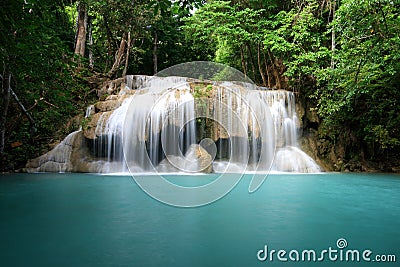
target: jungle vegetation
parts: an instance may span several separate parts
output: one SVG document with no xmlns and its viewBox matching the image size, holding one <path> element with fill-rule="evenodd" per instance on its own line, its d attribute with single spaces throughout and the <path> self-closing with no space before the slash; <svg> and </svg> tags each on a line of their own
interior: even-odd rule
<svg viewBox="0 0 400 267">
<path fill-rule="evenodd" d="M 0 170 L 11 171 L 23 167 L 27 160 L 43 153 L 70 132 L 78 128 L 86 106 L 98 100 L 96 90 L 102 82 L 129 74 L 143 74 L 152 75 L 165 68 L 188 61 L 214 61 L 235 67 L 259 85 L 275 89 L 291 90 L 307 102 L 320 118 L 320 124 L 315 127 L 319 136 L 332 143 L 346 142 L 348 160 L 365 160 L 380 161 L 399 158 L 400 142 L 400 0 L 241 0 L 221 1 L 186 0 L 182 1 L 160 0 L 3 0 L 0 5 L 0 46 L 1 74 L 0 121 Z"/>
</svg>

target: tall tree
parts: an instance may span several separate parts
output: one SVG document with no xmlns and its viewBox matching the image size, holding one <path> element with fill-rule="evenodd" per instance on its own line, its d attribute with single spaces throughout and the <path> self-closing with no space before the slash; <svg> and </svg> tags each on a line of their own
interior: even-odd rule
<svg viewBox="0 0 400 267">
<path fill-rule="evenodd" d="M 400 42 L 398 35 L 400 28 L 399 20 L 400 12 L 400 7 L 398 3 L 389 1 L 364 1 L 344 0 L 337 10 L 335 19 L 332 23 L 332 31 L 336 31 L 336 48 L 333 56 L 335 63 L 335 68 L 320 69 L 319 77 L 320 83 L 327 85 L 317 92 L 316 96 L 319 100 L 319 111 L 330 129 L 336 128 L 340 129 L 345 127 L 354 134 L 358 141 L 359 149 L 363 149 L 365 156 L 371 157 L 378 156 L 400 147 L 400 112 L 399 107 L 400 96 L 399 92 L 400 70 Z"/>
<path fill-rule="evenodd" d="M 264 43 L 264 35 L 268 33 L 274 12 L 277 6 L 275 1 L 212 1 L 197 11 L 193 17 L 188 19 L 185 29 L 190 37 L 199 40 L 205 40 L 218 43 L 215 53 L 215 60 L 222 63 L 228 64 L 242 70 L 245 75 L 253 79 L 261 85 L 279 88 L 286 87 L 283 81 L 283 71 L 284 67 L 281 61 L 269 47 L 269 43 Z"/>
<path fill-rule="evenodd" d="M 79 1 L 78 6 L 77 26 L 75 46 L 75 50 L 74 53 L 79 56 L 84 57 L 85 55 L 87 30 L 88 28 L 88 11 L 87 4 L 83 1 Z"/>
<path fill-rule="evenodd" d="M 69 21 L 65 10 L 64 1 L 39 0 L 23 1 L 10 1 L 6 0 L 1 2 L 0 13 L 0 55 L 2 84 L 1 111 L 1 121 L 2 157 L 3 161 L 0 170 L 10 170 L 23 166 L 27 159 L 31 158 L 47 149 L 47 145 L 57 138 L 57 134 L 55 130 L 66 124 L 66 120 L 75 114 L 79 106 L 78 101 L 82 99 L 86 89 L 84 85 L 76 83 L 73 71 L 72 53 L 74 38 L 73 26 Z M 36 131 L 30 125 L 34 119 Z M 30 118 L 25 114 L 30 114 Z"/>
</svg>

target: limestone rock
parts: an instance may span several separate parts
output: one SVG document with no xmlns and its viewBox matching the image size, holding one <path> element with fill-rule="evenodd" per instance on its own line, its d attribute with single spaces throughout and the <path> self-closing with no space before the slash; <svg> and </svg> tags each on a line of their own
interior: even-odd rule
<svg viewBox="0 0 400 267">
<path fill-rule="evenodd" d="M 192 144 L 189 148 L 185 155 L 185 158 L 194 163 L 192 164 L 194 165 L 190 166 L 190 169 L 195 169 L 201 171 L 201 172 L 210 173 L 212 172 L 212 165 L 213 159 L 211 155 L 201 146 L 196 144 Z"/>
<path fill-rule="evenodd" d="M 87 148 L 86 140 L 82 131 L 75 131 L 69 135 L 52 150 L 45 154 L 28 162 L 26 166 L 26 171 L 29 172 L 95 172 L 93 173 L 101 172 L 103 164 L 101 162 L 93 160 Z"/>
<path fill-rule="evenodd" d="M 73 149 L 77 147 L 76 143 L 75 145 L 77 135 L 81 132 L 76 131 L 70 134 L 60 143 L 52 150 L 45 154 L 39 157 L 28 162 L 27 167 L 28 171 L 35 172 L 68 172 L 72 171 L 72 165 L 70 159 L 72 152 L 73 154 Z"/>
<path fill-rule="evenodd" d="M 117 92 L 120 86 L 123 85 L 125 88 L 126 78 L 124 77 L 113 80 L 104 82 L 101 87 L 98 91 L 97 93 L 100 98 L 104 96 L 105 95 L 111 95 Z"/>
<path fill-rule="evenodd" d="M 312 109 L 309 106 L 306 110 L 306 115 L 305 113 L 307 121 L 311 123 L 315 123 L 319 124 L 320 122 L 320 120 L 316 110 Z"/>
<path fill-rule="evenodd" d="M 120 96 L 116 95 L 111 95 L 107 96 L 108 97 L 104 100 L 106 101 L 111 100 L 118 100 L 118 97 Z"/>
<path fill-rule="evenodd" d="M 299 119 L 298 121 L 299 125 L 298 125 L 301 130 L 303 127 L 303 119 L 305 114 L 305 110 L 304 106 L 305 106 L 301 98 L 296 98 L 296 103 L 295 107 L 296 113 Z"/>
<path fill-rule="evenodd" d="M 213 160 L 210 154 L 203 148 L 199 145 L 193 143 L 189 148 L 184 157 L 180 156 L 173 155 L 169 155 L 162 161 L 161 161 L 157 167 L 157 171 L 162 172 L 183 172 L 194 173 L 196 172 L 211 173 L 213 170 L 212 164 Z"/>
<path fill-rule="evenodd" d="M 115 100 L 110 100 L 102 101 L 98 102 L 94 105 L 96 113 L 97 112 L 102 112 L 111 111 L 118 107 L 118 102 L 115 98 Z"/>
<path fill-rule="evenodd" d="M 84 136 L 88 139 L 95 139 L 97 135 L 100 135 L 102 131 L 105 126 L 105 123 L 110 115 L 111 115 L 111 112 L 99 112 L 101 113 L 96 113 L 91 116 L 87 118 L 87 122 L 83 127 L 83 132 Z M 103 129 L 99 129 L 98 124 L 102 125 L 104 127 L 99 127 Z M 103 122 L 104 123 L 99 123 L 99 122 Z"/>
</svg>

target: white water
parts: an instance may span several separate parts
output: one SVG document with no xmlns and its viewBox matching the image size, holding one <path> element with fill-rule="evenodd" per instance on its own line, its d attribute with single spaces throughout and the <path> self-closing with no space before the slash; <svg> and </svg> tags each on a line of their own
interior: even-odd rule
<svg viewBox="0 0 400 267">
<path fill-rule="evenodd" d="M 189 155 L 185 155 L 187 149 L 196 142 L 196 118 L 207 117 L 217 122 L 212 125 L 214 133 L 214 142 L 220 136 L 220 141 L 216 147 L 220 155 L 213 162 L 214 172 L 270 171 L 309 172 L 317 172 L 321 169 L 308 155 L 298 148 L 297 136 L 298 120 L 295 110 L 295 101 L 293 93 L 287 91 L 261 90 L 254 90 L 255 86 L 250 84 L 231 82 L 214 83 L 214 93 L 211 103 L 201 113 L 197 108 L 198 104 L 191 93 L 187 78 L 177 77 L 164 77 L 128 76 L 129 90 L 137 90 L 135 95 L 126 98 L 122 105 L 110 114 L 104 113 L 96 128 L 96 136 L 102 136 L 97 145 L 106 151 L 100 151 L 106 159 L 102 172 L 125 172 L 128 165 L 131 172 L 174 171 L 181 170 L 191 172 L 194 159 Z M 223 145 L 222 138 L 228 145 Z"/>
<path fill-rule="evenodd" d="M 152 171 L 158 164 L 162 160 L 163 154 L 169 156 L 182 156 L 182 149 L 187 148 L 196 141 L 196 132 L 194 118 L 194 98 L 190 93 L 188 88 L 183 87 L 175 90 L 163 90 L 161 94 L 150 92 L 146 94 L 136 95 L 129 104 L 128 112 L 126 114 L 125 123 L 123 127 L 125 158 L 130 168 L 139 168 L 146 171 Z"/>
</svg>

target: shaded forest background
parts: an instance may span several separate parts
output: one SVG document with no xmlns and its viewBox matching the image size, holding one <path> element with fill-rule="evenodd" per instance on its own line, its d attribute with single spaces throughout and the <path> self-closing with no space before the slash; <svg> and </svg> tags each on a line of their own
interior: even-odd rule
<svg viewBox="0 0 400 267">
<path fill-rule="evenodd" d="M 370 161 L 380 165 L 397 166 L 400 152 L 400 1 L 376 0 L 254 0 L 210 1 L 192 0 L 180 1 L 158 0 L 84 0 L 3 0 L 0 5 L 1 108 L 0 113 L 0 171 L 11 171 L 24 167 L 26 161 L 47 151 L 68 133 L 79 128 L 86 107 L 99 99 L 97 91 L 104 82 L 128 74 L 151 74 L 179 63 L 201 60 L 223 63 L 239 69 L 258 84 L 269 88 L 291 90 L 305 103 L 310 111 L 318 115 L 318 123 L 304 123 L 305 133 L 312 130 L 319 142 L 334 148 L 340 143 L 342 161 Z"/>
</svg>

